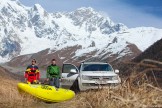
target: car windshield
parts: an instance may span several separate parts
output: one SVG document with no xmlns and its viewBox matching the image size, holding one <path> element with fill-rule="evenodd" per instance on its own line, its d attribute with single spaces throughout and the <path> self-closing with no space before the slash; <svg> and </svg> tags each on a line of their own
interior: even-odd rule
<svg viewBox="0 0 162 108">
<path fill-rule="evenodd" d="M 108 64 L 83 64 L 82 69 L 82 71 L 112 71 L 113 70 L 112 67 Z"/>
</svg>

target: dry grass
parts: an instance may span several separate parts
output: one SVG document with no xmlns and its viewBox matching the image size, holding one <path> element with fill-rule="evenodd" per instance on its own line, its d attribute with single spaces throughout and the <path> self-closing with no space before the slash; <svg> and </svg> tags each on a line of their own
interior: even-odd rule
<svg viewBox="0 0 162 108">
<path fill-rule="evenodd" d="M 76 96 L 73 100 L 70 101 L 65 103 L 63 107 L 77 108 L 135 108 L 142 107 L 146 108 L 151 107 L 162 107 L 162 89 L 155 87 L 150 84 L 144 82 L 139 85 L 130 84 L 130 82 L 128 81 L 126 82 L 125 82 L 120 86 L 119 87 L 114 89 L 110 88 L 101 90 L 93 91 L 82 92 L 77 95 Z"/>
<path fill-rule="evenodd" d="M 56 106 L 60 108 L 126 108 L 151 107 L 162 107 L 162 89 L 153 86 L 147 82 L 143 81 L 135 83 L 128 80 L 122 83 L 122 85 L 117 88 L 111 89 L 113 88 L 109 88 L 100 90 L 94 90 L 83 92 L 78 93 L 74 99 L 62 103 L 54 104 L 48 104 L 40 102 L 32 97 L 24 95 L 25 94 L 20 94 L 17 89 L 17 81 L 12 79 L 6 79 L 2 77 L 0 77 L 1 81 L 0 82 L 0 107 L 7 108 L 20 108 L 25 107 L 42 108 L 51 108 L 55 107 L 56 108 Z M 34 107 L 34 104 L 37 104 L 38 106 Z M 42 106 L 40 107 L 39 106 L 40 104 Z M 132 77 L 128 78 L 131 79 Z"/>
<path fill-rule="evenodd" d="M 0 76 L 1 81 L 0 82 L 0 107 L 5 108 L 17 108 L 28 107 L 32 105 L 32 104 L 37 102 L 37 100 L 36 100 L 30 96 L 29 95 L 21 94 L 18 92 L 17 85 L 18 82 L 16 80 L 5 78 Z"/>
</svg>

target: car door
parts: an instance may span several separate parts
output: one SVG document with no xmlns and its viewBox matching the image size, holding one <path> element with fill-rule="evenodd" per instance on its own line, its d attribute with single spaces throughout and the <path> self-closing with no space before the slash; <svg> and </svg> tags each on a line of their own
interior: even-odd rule
<svg viewBox="0 0 162 108">
<path fill-rule="evenodd" d="M 79 71 L 77 67 L 75 65 L 66 63 L 67 64 L 63 64 L 61 81 L 61 87 L 64 88 L 70 89 L 74 87 L 75 85 L 76 87 L 77 82 L 78 74 L 79 76 Z"/>
</svg>

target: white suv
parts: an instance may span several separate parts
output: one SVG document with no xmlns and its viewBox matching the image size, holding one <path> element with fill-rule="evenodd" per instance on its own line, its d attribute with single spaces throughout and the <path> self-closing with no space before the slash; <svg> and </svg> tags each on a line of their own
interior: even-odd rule
<svg viewBox="0 0 162 108">
<path fill-rule="evenodd" d="M 65 88 L 69 88 L 69 89 L 74 87 L 74 88 L 78 86 L 80 91 L 86 90 L 89 89 L 96 89 L 102 87 L 106 87 L 113 86 L 117 85 L 121 83 L 121 80 L 118 74 L 119 72 L 119 70 L 114 70 L 110 64 L 101 62 L 85 62 L 80 64 L 79 68 L 78 69 L 75 65 L 71 64 L 68 63 L 63 65 L 62 73 L 62 77 L 61 86 Z"/>
</svg>

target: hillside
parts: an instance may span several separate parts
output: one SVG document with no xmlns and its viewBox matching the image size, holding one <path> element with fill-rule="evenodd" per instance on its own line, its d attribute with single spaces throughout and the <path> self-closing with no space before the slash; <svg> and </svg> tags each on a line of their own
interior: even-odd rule
<svg viewBox="0 0 162 108">
<path fill-rule="evenodd" d="M 151 59 L 159 61 L 162 61 L 162 39 L 159 40 L 148 48 L 142 53 L 133 60 L 135 62 L 139 62 L 143 60 L 144 59 Z"/>
<path fill-rule="evenodd" d="M 17 80 L 22 81 L 23 79 L 23 77 L 21 76 L 10 72 L 6 69 L 0 66 L 0 77 L 1 77 L 13 80 Z"/>
<path fill-rule="evenodd" d="M 6 108 L 21 107 L 29 106 L 30 105 L 34 102 L 37 102 L 29 96 L 21 95 L 20 94 L 18 91 L 17 87 L 17 83 L 21 80 L 17 80 L 20 79 L 18 75 L 13 74 L 9 72 L 5 69 L 1 67 L 0 68 L 0 80 L 1 78 L 0 85 L 0 105 L 1 105 L 0 107 Z M 24 104 L 25 103 L 27 104 Z"/>
<path fill-rule="evenodd" d="M 37 60 L 37 64 L 42 68 L 46 68 L 51 63 L 51 59 L 54 58 L 57 60 L 57 64 L 60 66 L 62 66 L 63 63 L 70 63 L 78 65 L 82 62 L 85 61 L 105 61 L 105 62 L 109 61 L 110 63 L 114 61 L 114 60 L 118 60 L 117 61 L 121 59 L 122 60 L 128 60 L 135 56 L 136 56 L 142 52 L 138 50 L 136 46 L 132 45 L 127 46 L 130 47 L 131 50 L 135 52 L 131 55 L 127 54 L 121 58 L 115 59 L 119 56 L 117 54 L 112 56 L 110 56 L 107 54 L 103 55 L 103 57 L 108 56 L 108 59 L 107 57 L 103 59 L 98 56 L 94 56 L 94 55 L 96 52 L 97 51 L 90 52 L 92 53 L 87 53 L 81 56 L 75 57 L 74 58 L 75 52 L 78 48 L 79 47 L 69 47 L 62 50 L 57 50 L 50 51 L 50 49 L 48 49 L 41 51 L 37 53 L 25 55 L 19 56 L 14 58 L 7 63 L 9 66 L 16 67 L 26 66 L 31 63 L 31 61 L 33 58 Z"/>
<path fill-rule="evenodd" d="M 0 68 L 0 79 L 1 77 L 0 86 L 0 101 L 1 107 L 6 108 L 16 108 L 29 107 L 33 107 L 38 108 L 36 107 L 43 108 L 68 108 L 66 107 L 75 108 L 101 108 L 105 108 L 109 107 L 113 108 L 120 107 L 132 108 L 141 107 L 161 107 L 162 97 L 161 98 L 162 90 L 159 88 L 155 87 L 150 84 L 144 83 L 140 85 L 135 85 L 131 83 L 128 81 L 123 82 L 121 86 L 117 88 L 113 89 L 107 88 L 109 89 L 96 90 L 92 90 L 84 92 L 77 93 L 75 98 L 69 101 L 64 102 L 60 103 L 54 103 L 48 104 L 50 103 L 45 103 L 30 96 L 29 95 L 21 94 L 18 92 L 17 85 L 18 81 L 10 77 L 8 77 L 8 72 L 2 68 Z"/>
<path fill-rule="evenodd" d="M 162 57 L 161 59 L 162 51 L 162 39 L 160 39 L 160 40 L 156 42 L 148 48 L 145 51 L 135 58 L 129 61 L 121 62 L 114 65 L 121 70 L 121 75 L 125 77 L 129 77 L 131 74 L 135 74 L 136 75 L 135 79 L 137 78 L 136 82 L 138 82 L 138 81 L 141 77 L 145 76 L 145 81 L 149 81 L 149 83 L 154 83 L 155 86 L 161 87 L 162 85 L 162 71 Z"/>
</svg>

